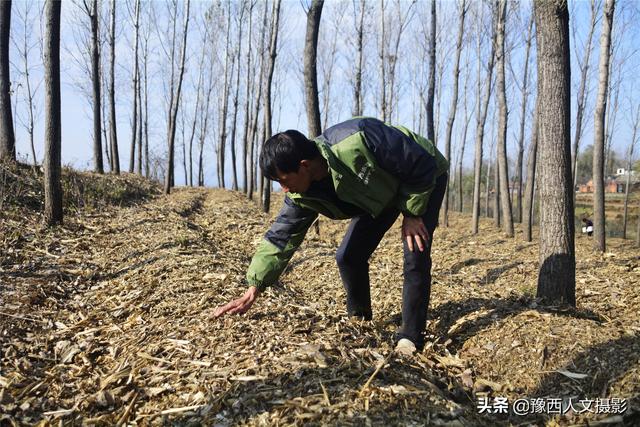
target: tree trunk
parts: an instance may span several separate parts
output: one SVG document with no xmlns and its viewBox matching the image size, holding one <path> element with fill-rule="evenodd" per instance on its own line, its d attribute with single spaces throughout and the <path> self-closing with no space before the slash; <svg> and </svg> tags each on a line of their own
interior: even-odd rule
<svg viewBox="0 0 640 427">
<path fill-rule="evenodd" d="M 116 174 L 120 174 L 120 168 L 118 147 L 116 123 L 115 94 L 115 39 L 116 17 L 116 0 L 112 0 L 110 31 L 109 39 L 110 43 L 110 66 L 109 95 L 110 117 L 110 133 L 111 155 L 111 171 Z"/>
<path fill-rule="evenodd" d="M 180 98 L 185 66 L 186 49 L 190 7 L 190 0 L 186 0 L 185 6 L 184 27 L 180 63 L 180 68 L 175 97 L 173 97 L 173 101 L 171 114 L 169 122 L 168 147 L 169 148 L 167 168 L 167 173 L 165 180 L 164 190 L 165 194 L 169 194 L 173 184 L 172 180 L 173 176 L 174 162 L 174 153 L 177 116 L 180 103 Z"/>
<path fill-rule="evenodd" d="M 609 68 L 611 35 L 615 4 L 614 0 L 605 0 L 602 32 L 600 40 L 599 83 L 598 94 L 595 108 L 594 127 L 593 181 L 594 185 L 594 204 L 593 208 L 594 214 L 594 244 L 596 249 L 602 252 L 606 251 L 605 222 L 604 183 L 604 147 L 605 143 L 604 126 L 606 111 L 606 103 L 609 78 Z"/>
<path fill-rule="evenodd" d="M 260 69 L 257 88 L 258 92 L 254 106 L 251 123 L 251 129 L 249 141 L 250 146 L 249 165 L 249 170 L 250 174 L 249 185 L 247 195 L 250 200 L 253 200 L 253 194 L 256 188 L 256 178 L 260 173 L 256 173 L 257 165 L 255 158 L 257 153 L 256 140 L 258 136 L 263 134 L 258 132 L 258 126 L 260 110 L 262 102 L 261 101 L 265 75 L 265 64 L 266 56 L 265 52 L 266 36 L 268 28 L 268 3 L 264 3 L 264 9 L 263 13 L 261 37 L 259 52 L 260 52 Z M 259 197 L 261 202 L 262 197 L 261 192 Z"/>
<path fill-rule="evenodd" d="M 498 144 L 496 143 L 495 159 L 494 164 L 494 174 L 493 183 L 494 187 L 493 208 L 493 213 L 494 225 L 498 230 L 501 226 L 501 214 L 500 203 L 501 195 L 502 191 L 500 183 L 501 176 L 500 175 L 500 166 L 498 158 L 499 154 L 498 153 L 500 149 Z"/>
<path fill-rule="evenodd" d="M 229 76 L 230 72 L 229 68 L 230 56 L 231 11 L 231 5 L 229 2 L 227 11 L 226 42 L 225 54 L 224 77 L 221 112 L 220 123 L 220 140 L 218 145 L 217 156 L 218 187 L 225 188 L 225 157 L 227 133 L 227 118 L 228 108 L 229 86 Z"/>
<path fill-rule="evenodd" d="M 141 142 L 137 141 L 138 107 L 138 99 L 137 95 L 138 91 L 139 67 L 138 55 L 139 35 L 140 0 L 136 0 L 135 3 L 134 39 L 134 66 L 132 84 L 133 82 L 133 97 L 131 141 L 129 165 L 129 173 L 134 173 L 135 160 L 136 144 Z"/>
<path fill-rule="evenodd" d="M 45 133 L 44 182 L 45 204 L 45 220 L 48 225 L 54 225 L 63 223 L 63 212 L 62 203 L 63 195 L 61 183 L 61 108 L 60 85 L 60 27 L 61 1 L 46 0 L 44 9 L 45 29 L 45 42 L 43 48 L 43 53 L 45 88 Z"/>
<path fill-rule="evenodd" d="M 533 37 L 533 29 L 534 17 L 532 12 L 530 17 L 526 41 L 522 90 L 522 98 L 518 147 L 516 167 L 517 197 L 517 218 L 520 223 L 523 219 L 523 209 L 522 205 L 523 201 L 522 192 L 523 188 L 523 168 L 524 146 L 524 141 L 527 105 L 528 101 L 529 62 L 531 46 Z"/>
<path fill-rule="evenodd" d="M 380 0 L 380 40 L 379 49 L 380 71 L 380 108 L 381 116 L 383 121 L 387 121 L 386 87 L 385 64 L 385 45 L 386 41 L 385 22 L 385 11 L 384 0 Z"/>
<path fill-rule="evenodd" d="M 626 171 L 625 194 L 624 203 L 623 226 L 623 239 L 627 239 L 626 234 L 628 222 L 628 203 L 630 187 L 630 179 L 631 177 L 634 148 L 637 135 L 638 128 L 640 125 L 640 106 L 637 106 L 636 113 L 633 125 L 632 137 L 630 143 L 628 152 L 627 167 Z M 633 105 L 630 110 L 633 111 Z"/>
<path fill-rule="evenodd" d="M 468 111 L 468 87 L 467 83 L 469 79 L 469 74 L 468 72 L 465 80 L 464 97 L 464 116 L 465 122 L 463 128 L 460 153 L 458 165 L 458 189 L 459 193 L 458 198 L 458 210 L 461 214 L 463 211 L 463 162 L 465 150 L 468 131 L 468 126 L 471 119 L 471 116 Z M 468 66 L 468 60 L 467 62 L 467 68 Z"/>
<path fill-rule="evenodd" d="M 538 53 L 538 78 L 540 162 L 541 167 L 539 184 L 540 200 L 540 224 L 539 269 L 537 296 L 550 304 L 567 303 L 575 306 L 575 274 L 574 213 L 572 189 L 570 131 L 570 87 L 569 13 L 565 1 L 558 0 L 545 2 L 535 2 L 534 7 Z"/>
<path fill-rule="evenodd" d="M 358 23 L 356 30 L 357 35 L 356 36 L 357 63 L 354 75 L 354 99 L 353 116 L 361 116 L 363 112 L 362 76 L 363 72 L 363 66 L 364 58 L 363 54 L 364 36 L 364 18 L 365 14 L 366 0 L 360 0 L 360 11 Z"/>
<path fill-rule="evenodd" d="M 577 168 L 577 158 L 579 150 L 579 145 L 582 135 L 582 125 L 585 107 L 588 93 L 587 89 L 588 81 L 588 71 L 590 67 L 590 58 L 592 50 L 592 42 L 597 20 L 597 9 L 595 0 L 591 0 L 591 17 L 589 31 L 585 47 L 584 58 L 582 64 L 578 64 L 581 70 L 580 82 L 577 97 L 577 105 L 575 129 L 572 158 L 572 171 L 573 183 L 574 189 L 577 185 L 576 178 Z"/>
<path fill-rule="evenodd" d="M 270 44 L 268 70 L 265 82 L 264 117 L 264 135 L 270 137 L 272 133 L 271 91 L 274 70 L 277 53 L 277 44 L 279 28 L 279 24 L 281 0 L 275 0 L 271 26 L 272 30 Z M 271 189 L 269 181 L 263 175 L 262 180 L 263 187 L 262 196 L 262 205 L 264 212 L 269 212 L 270 208 L 270 203 Z"/>
<path fill-rule="evenodd" d="M 505 82 L 505 53 L 504 48 L 505 40 L 506 10 L 506 0 L 499 0 L 497 12 L 497 21 L 498 25 L 497 38 L 497 53 L 496 51 L 497 61 L 496 89 L 498 104 L 499 115 L 498 126 L 498 153 L 497 157 L 500 181 L 499 184 L 501 200 L 501 210 L 503 222 L 503 229 L 507 237 L 514 237 L 514 229 L 512 213 L 511 196 L 508 171 L 506 142 L 507 136 L 507 125 L 508 117 Z"/>
<path fill-rule="evenodd" d="M 481 84 L 482 80 L 480 76 L 481 73 L 480 60 L 478 66 L 477 107 L 475 145 L 474 178 L 473 206 L 472 217 L 472 234 L 478 234 L 480 207 L 480 191 L 483 149 L 484 130 L 487 114 L 489 101 L 491 93 L 491 86 L 495 55 L 496 35 L 496 27 L 492 32 L 491 47 L 491 51 L 488 59 L 487 70 L 487 77 L 484 79 L 485 83 L 485 93 L 481 99 Z M 478 36 L 478 52 L 480 52 L 480 33 Z M 487 198 L 488 196 L 489 187 L 486 185 Z M 478 6 L 481 7 L 481 2 Z"/>
<path fill-rule="evenodd" d="M 450 108 L 445 137 L 445 156 L 449 161 L 451 157 L 451 138 L 457 109 L 460 65 L 460 58 L 462 50 L 465 17 L 467 10 L 466 1 L 462 0 L 460 5 L 458 35 L 456 45 L 456 54 L 453 72 L 453 88 Z M 444 226 L 448 227 L 449 225 L 448 219 L 449 203 L 449 186 L 447 186 L 444 199 L 444 208 L 443 212 Z"/>
<path fill-rule="evenodd" d="M 89 15 L 91 30 L 91 58 L 93 109 L 93 146 L 94 168 L 95 172 L 102 174 L 104 170 L 102 152 L 101 93 L 100 92 L 101 87 L 100 66 L 99 41 L 99 19 L 98 14 L 99 12 L 97 0 L 93 0 L 91 9 L 87 11 Z"/>
<path fill-rule="evenodd" d="M 524 207 L 523 211 L 524 217 L 523 221 L 524 225 L 524 241 L 528 242 L 532 242 L 532 235 L 533 215 L 536 170 L 538 141 L 538 103 L 539 98 L 536 99 L 536 107 L 534 113 L 527 167 L 527 178 L 524 195 Z"/>
<path fill-rule="evenodd" d="M 11 99 L 10 58 L 10 32 L 11 10 L 12 2 L 9 0 L 3 0 L 0 4 L 0 161 L 7 161 L 16 162 L 16 156 L 15 140 Z"/>
<path fill-rule="evenodd" d="M 427 138 L 434 143 L 436 143 L 435 139 L 434 112 L 434 99 L 436 72 L 436 26 L 437 22 L 436 13 L 436 0 L 431 0 L 431 15 L 429 49 L 429 71 L 427 95 L 426 106 Z"/>
<path fill-rule="evenodd" d="M 322 133 L 319 105 L 316 60 L 317 60 L 317 48 L 319 31 L 322 11 L 324 0 L 313 0 L 307 14 L 307 24 L 305 40 L 304 57 L 304 74 L 305 100 L 308 123 L 309 138 L 314 138 Z"/>
<path fill-rule="evenodd" d="M 243 157 L 242 161 L 243 171 L 243 193 L 247 195 L 249 175 L 249 169 L 250 165 L 249 160 L 249 131 L 251 104 L 251 78 L 252 76 L 251 65 L 253 17 L 253 9 L 256 3 L 250 2 L 249 5 L 248 35 L 247 40 L 248 45 L 247 50 L 246 75 L 245 88 L 246 92 L 244 114 L 243 148 Z"/>
<path fill-rule="evenodd" d="M 232 189 L 237 192 L 238 186 L 236 154 L 236 144 L 237 118 L 239 105 L 240 73 L 240 67 L 243 23 L 244 13 L 244 5 L 242 5 L 239 17 L 238 24 L 239 28 L 238 33 L 238 45 L 236 61 L 237 66 L 236 69 L 236 76 L 235 91 L 233 101 L 233 112 L 231 136 L 230 143 L 232 163 Z"/>
</svg>

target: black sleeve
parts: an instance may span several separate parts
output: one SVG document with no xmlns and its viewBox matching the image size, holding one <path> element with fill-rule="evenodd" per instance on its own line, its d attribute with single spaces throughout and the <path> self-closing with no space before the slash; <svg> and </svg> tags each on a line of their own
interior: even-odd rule
<svg viewBox="0 0 640 427">
<path fill-rule="evenodd" d="M 287 196 L 285 195 L 284 204 L 275 220 L 265 235 L 265 239 L 270 242 L 281 250 L 283 250 L 290 240 L 292 236 L 308 228 L 318 215 L 315 211 L 298 206 Z"/>
</svg>

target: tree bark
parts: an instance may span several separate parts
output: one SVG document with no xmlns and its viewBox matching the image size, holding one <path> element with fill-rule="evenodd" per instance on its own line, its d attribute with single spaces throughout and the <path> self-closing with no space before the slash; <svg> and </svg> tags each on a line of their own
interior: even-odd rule
<svg viewBox="0 0 640 427">
<path fill-rule="evenodd" d="M 524 225 L 524 241 L 528 242 L 532 241 L 533 210 L 534 204 L 536 169 L 538 145 L 538 103 L 539 98 L 536 99 L 536 107 L 534 113 L 532 131 L 527 166 L 527 178 L 524 195 L 524 207 L 523 211 L 524 217 L 523 221 Z"/>
<path fill-rule="evenodd" d="M 238 186 L 236 154 L 236 144 L 237 122 L 237 118 L 239 105 L 240 73 L 240 69 L 241 51 L 244 15 L 244 6 L 242 4 L 238 22 L 238 43 L 236 60 L 235 61 L 237 65 L 236 70 L 236 74 L 235 91 L 233 101 L 233 106 L 232 125 L 230 143 L 232 166 L 232 189 L 237 192 Z"/>
<path fill-rule="evenodd" d="M 623 239 L 627 238 L 626 234 L 627 230 L 628 222 L 628 204 L 630 188 L 630 181 L 632 169 L 632 165 L 635 143 L 637 135 L 638 128 L 640 125 L 640 106 L 637 106 L 636 113 L 633 125 L 632 137 L 629 146 L 627 162 L 626 174 L 625 191 L 624 203 L 623 224 Z M 631 111 L 633 111 L 633 107 L 632 105 Z"/>
<path fill-rule="evenodd" d="M 383 121 L 387 121 L 386 87 L 385 60 L 386 51 L 385 50 L 386 37 L 385 24 L 385 9 L 384 0 L 380 0 L 380 40 L 379 44 L 380 76 L 380 108 L 381 116 Z"/>
<path fill-rule="evenodd" d="M 449 161 L 451 157 L 451 140 L 454 122 L 456 115 L 458 99 L 459 78 L 460 70 L 460 58 L 462 50 L 462 46 L 464 30 L 465 17 L 467 10 L 466 1 L 462 0 L 460 5 L 458 35 L 456 45 L 456 54 L 453 72 L 453 86 L 451 102 L 445 137 L 445 156 Z M 449 209 L 449 185 L 447 185 L 444 200 L 443 218 L 444 226 L 449 227 L 448 217 Z"/>
<path fill-rule="evenodd" d="M 253 9 L 256 3 L 250 1 L 249 8 L 248 33 L 247 41 L 248 45 L 247 49 L 246 70 L 246 75 L 245 88 L 246 92 L 244 114 L 243 148 L 243 157 L 242 161 L 243 171 L 243 193 L 247 194 L 248 189 L 249 171 L 250 164 L 249 161 L 249 131 L 251 104 L 251 84 L 252 70 L 251 66 L 252 52 Z"/>
<path fill-rule="evenodd" d="M 588 71 L 590 67 L 590 60 L 592 49 L 592 42 L 597 20 L 597 9 L 595 0 L 591 0 L 591 16 L 588 36 L 584 54 L 584 58 L 582 64 L 578 64 L 581 70 L 581 74 L 579 87 L 577 95 L 577 105 L 575 129 L 572 158 L 572 171 L 573 183 L 574 189 L 577 185 L 577 158 L 579 150 L 579 145 L 582 135 L 582 126 L 585 107 L 587 99 Z"/>
<path fill-rule="evenodd" d="M 101 93 L 100 61 L 99 44 L 99 12 L 97 0 L 93 0 L 91 7 L 85 6 L 90 20 L 91 32 L 91 61 L 93 108 L 93 146 L 94 168 L 95 172 L 102 174 L 104 171 L 102 152 Z"/>
<path fill-rule="evenodd" d="M 116 17 L 116 0 L 111 0 L 111 17 L 109 41 L 110 45 L 110 76 L 109 85 L 110 129 L 111 161 L 111 171 L 117 175 L 120 173 L 120 167 L 117 137 L 115 99 L 115 39 Z"/>
<path fill-rule="evenodd" d="M 140 5 L 140 0 L 135 0 L 134 40 L 134 69 L 132 78 L 133 88 L 133 97 L 131 141 L 129 165 L 129 174 L 134 172 L 136 148 L 136 143 L 141 143 L 137 141 L 138 111 L 138 100 L 139 68 L 138 54 L 139 38 L 139 27 Z"/>
<path fill-rule="evenodd" d="M 479 227 L 480 201 L 480 191 L 483 151 L 484 131 L 491 92 L 491 86 L 495 55 L 496 39 L 496 29 L 494 25 L 491 41 L 491 51 L 488 59 L 487 70 L 487 76 L 485 79 L 485 93 L 481 98 L 481 94 L 480 59 L 478 70 L 477 105 L 475 147 L 474 176 L 473 209 L 472 214 L 472 234 L 477 234 Z M 480 52 L 480 32 L 478 35 L 478 52 Z M 486 192 L 488 196 L 489 187 L 486 185 Z M 478 6 L 481 7 L 481 2 Z"/>
<path fill-rule="evenodd" d="M 304 73 L 305 101 L 308 123 L 309 138 L 314 138 L 322 133 L 319 103 L 317 77 L 317 48 L 319 31 L 322 11 L 324 0 L 313 0 L 307 14 L 307 22 L 304 53 Z"/>
<path fill-rule="evenodd" d="M 364 57 L 363 53 L 364 37 L 364 18 L 365 14 L 366 0 L 360 0 L 360 12 L 357 26 L 356 27 L 356 41 L 357 63 L 354 75 L 354 99 L 353 116 L 361 116 L 363 113 L 363 104 L 362 83 L 363 67 Z"/>
<path fill-rule="evenodd" d="M 503 230 L 507 237 L 514 237 L 514 227 L 512 214 L 511 195 L 509 184 L 509 179 L 507 159 L 507 150 L 506 146 L 508 117 L 505 82 L 505 52 L 504 48 L 505 42 L 506 10 L 507 3 L 506 0 L 499 0 L 497 11 L 498 15 L 497 48 L 497 74 L 496 79 L 499 116 L 498 125 L 498 156 L 497 156 L 499 172 L 500 182 L 499 182 L 503 224 Z"/>
<path fill-rule="evenodd" d="M 434 107 L 434 101 L 436 65 L 436 26 L 437 22 L 436 13 L 436 0 L 431 0 L 431 15 L 429 50 L 429 72 L 426 105 L 427 137 L 430 140 L 435 144 Z"/>
<path fill-rule="evenodd" d="M 63 220 L 61 173 L 61 108 L 60 85 L 60 27 L 61 1 L 46 0 L 44 9 L 45 29 L 45 41 L 43 51 L 43 57 L 45 76 L 45 133 L 44 182 L 45 204 L 45 222 L 50 225 L 62 224 Z"/>
<path fill-rule="evenodd" d="M 218 186 L 221 188 L 225 188 L 225 162 L 227 131 L 227 117 L 228 109 L 230 64 L 231 57 L 230 52 L 231 17 L 231 5 L 229 2 L 227 11 L 226 40 L 224 74 L 223 92 L 221 102 L 222 103 L 221 110 L 222 111 L 220 119 L 220 139 L 217 151 L 217 158 Z"/>
<path fill-rule="evenodd" d="M 11 0 L 5 0 L 0 3 L 0 161 L 5 161 L 16 162 L 16 156 L 15 139 L 11 101 L 10 55 L 10 32 L 11 10 L 12 3 Z"/>
<path fill-rule="evenodd" d="M 574 213 L 572 189 L 570 131 L 570 87 L 569 14 L 566 1 L 557 1 L 535 2 L 534 7 L 538 53 L 538 77 L 540 164 L 541 168 L 539 184 L 540 200 L 540 225 L 539 270 L 537 296 L 550 304 L 567 303 L 575 306 L 575 274 Z"/>
<path fill-rule="evenodd" d="M 614 0 L 605 0 L 602 31 L 600 41 L 599 80 L 599 85 L 594 118 L 594 144 L 593 167 L 594 198 L 593 202 L 594 220 L 594 233 L 593 238 L 595 249 L 604 252 L 606 248 L 605 225 L 604 180 L 604 147 L 605 143 L 604 126 L 606 111 L 606 103 L 609 78 L 609 70 L 611 35 L 615 4 Z"/>
<path fill-rule="evenodd" d="M 173 99 L 171 114 L 169 121 L 168 144 L 169 153 L 168 154 L 167 173 L 165 178 L 164 193 L 169 195 L 173 183 L 174 153 L 177 116 L 180 103 L 180 98 L 185 66 L 186 49 L 190 9 L 190 0 L 186 0 L 185 7 L 184 25 L 180 63 L 180 67 L 175 96 Z"/>
<path fill-rule="evenodd" d="M 532 12 L 530 17 L 526 41 L 523 76 L 521 113 L 518 143 L 518 149 L 516 165 L 517 199 L 517 220 L 522 223 L 523 213 L 523 209 L 522 205 L 523 199 L 522 195 L 523 185 L 523 169 L 524 143 L 527 103 L 528 103 L 529 63 L 530 54 L 533 35 L 533 29 L 534 17 Z"/>
<path fill-rule="evenodd" d="M 265 82 L 264 116 L 264 136 L 272 136 L 271 89 L 277 53 L 277 45 L 279 28 L 279 24 L 281 0 L 275 0 L 271 26 L 272 30 L 270 44 L 268 70 Z M 270 182 L 263 175 L 262 180 L 263 185 L 262 198 L 262 206 L 264 212 L 269 212 L 270 208 L 270 203 L 271 189 Z"/>
</svg>

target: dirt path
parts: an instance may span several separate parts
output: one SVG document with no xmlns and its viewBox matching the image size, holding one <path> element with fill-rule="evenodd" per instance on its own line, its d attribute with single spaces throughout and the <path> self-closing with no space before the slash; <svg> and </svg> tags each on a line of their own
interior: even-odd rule
<svg viewBox="0 0 640 427">
<path fill-rule="evenodd" d="M 13 250 L 2 258 L 0 274 L 3 281 L 0 392 L 0 423 L 74 422 L 94 423 L 260 425 L 315 423 L 349 425 L 409 424 L 464 425 L 535 422 L 551 419 L 536 413 L 521 417 L 479 414 L 476 405 L 478 397 L 537 398 L 627 398 L 625 415 L 584 413 L 552 418 L 564 425 L 604 419 L 632 424 L 638 417 L 640 334 L 637 309 L 640 299 L 640 252 L 621 240 L 610 240 L 610 254 L 593 255 L 585 238 L 578 237 L 578 310 L 541 309 L 534 299 L 538 246 L 501 238 L 487 222 L 478 237 L 468 237 L 465 217 L 454 216 L 448 229 L 437 229 L 434 250 L 434 280 L 429 329 L 430 346 L 421 354 L 404 360 L 391 352 L 392 336 L 399 320 L 402 262 L 399 229 L 388 234 L 371 261 L 374 322 L 355 323 L 344 318 L 344 295 L 333 257 L 347 223 L 323 221 L 321 236 L 311 233 L 282 278 L 283 286 L 267 291 L 247 315 L 216 320 L 211 317 L 214 307 L 244 292 L 242 280 L 253 251 L 270 221 L 237 193 L 213 190 L 182 190 L 141 205 L 70 219 L 65 227 L 49 232 L 15 218 L 7 222 L 4 246 Z"/>
</svg>

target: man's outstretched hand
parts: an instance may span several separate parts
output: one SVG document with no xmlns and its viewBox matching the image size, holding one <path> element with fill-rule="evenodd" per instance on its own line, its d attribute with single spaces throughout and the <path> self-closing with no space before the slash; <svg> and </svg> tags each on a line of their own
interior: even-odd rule
<svg viewBox="0 0 640 427">
<path fill-rule="evenodd" d="M 240 314 L 244 313 L 250 309 L 259 294 L 259 290 L 254 285 L 247 290 L 243 296 L 230 302 L 223 306 L 217 307 L 214 312 L 214 317 L 218 318 L 219 317 L 225 314 Z"/>
<path fill-rule="evenodd" d="M 414 250 L 414 239 L 417 244 L 418 249 L 423 252 L 426 244 L 430 237 L 421 217 L 408 217 L 404 216 L 402 224 L 402 237 L 406 240 L 409 250 L 413 252 Z"/>
</svg>

